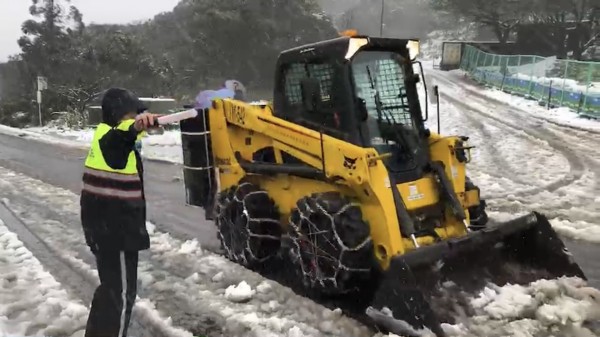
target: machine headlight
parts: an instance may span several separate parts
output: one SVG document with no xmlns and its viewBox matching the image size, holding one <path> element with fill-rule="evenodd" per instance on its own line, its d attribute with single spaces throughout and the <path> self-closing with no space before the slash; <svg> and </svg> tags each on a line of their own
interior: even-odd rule
<svg viewBox="0 0 600 337">
<path fill-rule="evenodd" d="M 409 40 L 407 43 L 407 48 L 409 52 L 409 55 L 410 59 L 414 61 L 418 55 L 420 51 L 420 44 L 419 40 Z"/>
</svg>

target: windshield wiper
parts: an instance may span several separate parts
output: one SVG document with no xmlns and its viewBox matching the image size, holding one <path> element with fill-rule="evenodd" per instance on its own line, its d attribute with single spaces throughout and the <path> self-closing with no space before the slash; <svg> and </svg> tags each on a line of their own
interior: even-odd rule
<svg viewBox="0 0 600 337">
<path fill-rule="evenodd" d="M 382 105 L 379 94 L 378 90 L 376 89 L 370 68 L 367 64 L 366 69 L 370 85 L 372 90 L 375 92 L 374 97 L 378 120 L 380 122 L 382 118 Z"/>
</svg>

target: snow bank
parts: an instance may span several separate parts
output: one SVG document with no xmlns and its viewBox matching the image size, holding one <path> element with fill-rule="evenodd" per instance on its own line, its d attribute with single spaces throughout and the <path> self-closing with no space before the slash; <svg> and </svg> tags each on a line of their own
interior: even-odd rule
<svg viewBox="0 0 600 337">
<path fill-rule="evenodd" d="M 22 137 L 34 140 L 51 144 L 55 144 L 64 146 L 80 148 L 85 149 L 89 148 L 89 145 L 84 145 L 81 141 L 77 141 L 70 139 L 57 137 L 38 132 L 32 131 L 28 129 L 21 129 L 15 128 L 0 124 L 0 133 L 6 134 L 8 135 Z"/>
<path fill-rule="evenodd" d="M 50 136 L 54 138 L 65 139 L 78 143 L 82 145 L 89 145 L 93 138 L 94 130 L 92 129 L 87 129 L 75 130 L 66 128 L 50 127 L 33 127 L 26 130 L 31 131 L 41 135 Z"/>
<path fill-rule="evenodd" d="M 576 278 L 562 278 L 555 280 L 539 280 L 526 286 L 514 285 L 508 285 L 501 287 L 490 285 L 483 290 L 477 297 L 472 298 L 470 302 L 476 314 L 472 317 L 454 326 L 446 326 L 445 330 L 451 336 L 538 336 L 549 332 L 555 336 L 595 336 L 599 331 L 592 331 L 590 327 L 586 327 L 586 322 L 592 322 L 600 319 L 600 291 L 586 286 L 583 280 Z"/>
<path fill-rule="evenodd" d="M 523 97 L 509 94 L 497 89 L 478 90 L 483 94 L 491 98 L 505 102 L 508 104 L 534 116 L 563 126 L 573 127 L 592 132 L 600 133 L 600 121 L 592 119 L 583 118 L 577 113 L 566 107 L 562 107 L 549 109 L 539 106 L 537 101 L 530 100 Z"/>
<path fill-rule="evenodd" d="M 584 118 L 568 107 L 560 107 L 548 109 L 546 107 L 540 106 L 536 100 L 531 100 L 521 96 L 508 94 L 496 88 L 485 88 L 461 83 L 461 86 L 477 92 L 483 95 L 505 103 L 513 107 L 517 108 L 524 113 L 529 114 L 536 118 L 557 124 L 563 126 L 571 127 L 591 132 L 600 133 L 600 120 Z M 465 72 L 462 70 L 453 70 L 447 73 L 454 77 L 464 76 Z M 595 90 L 600 90 L 600 82 L 594 85 Z"/>
<path fill-rule="evenodd" d="M 72 299 L 56 280 L 45 270 L 40 263 L 23 244 L 14 233 L 10 232 L 0 218 L 0 336 L 82 336 L 86 323 L 88 310 L 80 301 Z"/>
<path fill-rule="evenodd" d="M 88 149 L 89 145 L 93 138 L 94 130 L 90 128 L 79 130 L 75 130 L 64 128 L 45 127 L 41 128 L 38 127 L 25 129 L 19 129 L 6 126 L 0 124 L 0 133 L 16 136 L 24 137 L 38 141 L 53 144 L 84 149 Z M 170 130 L 161 135 L 148 135 L 142 139 L 142 156 L 149 159 L 160 160 L 175 163 L 183 163 L 183 157 L 181 145 L 181 136 L 179 131 L 174 131 Z"/>
<path fill-rule="evenodd" d="M 573 79 L 558 77 L 547 77 L 544 75 L 538 76 L 527 74 L 521 73 L 517 73 L 510 76 L 517 78 L 530 81 L 541 84 L 548 87 L 551 83 L 554 88 L 559 88 L 561 89 L 579 93 L 579 92 L 586 93 L 592 95 L 600 95 L 600 82 L 583 83 Z"/>
<path fill-rule="evenodd" d="M 179 164 L 183 163 L 183 154 L 181 144 L 181 135 L 179 131 L 175 130 L 170 130 L 161 135 L 149 135 L 142 139 L 142 154 L 145 158 L 161 160 Z"/>
</svg>

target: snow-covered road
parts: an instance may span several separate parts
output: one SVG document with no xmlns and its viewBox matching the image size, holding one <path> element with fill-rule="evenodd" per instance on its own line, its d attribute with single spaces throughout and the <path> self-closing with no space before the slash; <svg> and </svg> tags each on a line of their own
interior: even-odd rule
<svg viewBox="0 0 600 337">
<path fill-rule="evenodd" d="M 156 231 L 153 225 L 149 224 L 152 248 L 141 255 L 139 272 L 140 286 L 139 297 L 150 299 L 164 315 L 177 325 L 195 333 L 210 336 L 295 336 L 372 336 L 368 329 L 353 320 L 296 295 L 289 289 L 264 279 L 260 275 L 228 262 L 225 258 L 201 249 L 196 240 L 183 241 L 175 239 L 167 233 Z M 69 267 L 90 278 L 96 277 L 93 258 L 86 247 L 78 221 L 79 206 L 78 195 L 8 170 L 0 168 L 0 188 L 4 200 L 32 233 L 43 238 L 54 254 L 68 263 Z M 238 303 L 239 299 L 226 293 L 229 286 L 237 286 L 243 281 L 247 282 L 255 293 L 250 298 L 250 303 Z M 242 288 L 242 296 L 250 295 Z"/>
<path fill-rule="evenodd" d="M 152 248 L 142 254 L 139 272 L 140 292 L 133 319 L 167 332 L 164 336 L 192 336 L 188 331 L 211 336 L 277 336 L 300 337 L 339 336 L 368 337 L 374 334 L 357 322 L 295 294 L 289 289 L 229 262 L 221 256 L 202 250 L 195 240 L 184 241 L 175 239 L 168 234 L 157 230 L 149 223 Z M 592 332 L 582 325 L 585 320 L 596 318 L 600 311 L 600 292 L 587 287 L 578 279 L 563 279 L 551 281 L 542 281 L 526 286 L 489 287 L 472 301 L 476 316 L 460 318 L 458 325 L 446 325 L 445 329 L 451 336 L 507 336 L 521 330 L 525 337 L 551 330 L 568 337 L 574 331 L 592 336 Z M 0 167 L 0 188 L 3 192 L 3 201 L 36 237 L 41 238 L 51 252 L 66 263 L 68 267 L 87 280 L 94 280 L 95 274 L 93 259 L 84 243 L 78 221 L 78 196 L 72 193 Z M 27 305 L 36 303 L 25 301 L 19 311 L 11 307 L 0 314 L 15 324 L 13 312 L 28 314 L 36 308 Z M 1 247 L 13 254 L 30 256 L 22 246 L 10 244 Z M 83 313 L 81 306 L 68 306 L 63 310 L 78 308 L 79 329 Z M 9 276 L 1 284 L 6 285 L 12 278 L 18 285 L 22 276 Z M 0 226 L 0 246 L 3 233 L 9 232 Z M 0 309 L 7 298 L 0 297 Z M 10 240 L 15 241 L 14 235 L 9 233 Z M 62 301 L 58 308 L 66 306 Z"/>
<path fill-rule="evenodd" d="M 500 221 L 530 210 L 542 211 L 563 236 L 587 241 L 593 252 L 600 252 L 600 207 L 597 203 L 600 189 L 600 150 L 598 146 L 600 123 L 575 123 L 578 129 L 563 126 L 564 120 L 522 104 L 531 111 L 520 111 L 509 104 L 518 105 L 511 96 L 483 91 L 464 82 L 459 74 L 427 70 L 434 75 L 442 93 L 441 122 L 443 134 L 469 135 L 474 146 L 470 174 L 487 199 L 494 220 Z M 356 321 L 296 295 L 289 289 L 236 265 L 200 246 L 194 237 L 184 238 L 170 234 L 168 226 L 156 227 L 150 224 L 152 248 L 141 255 L 139 298 L 134 315 L 135 322 L 151 325 L 168 336 L 189 336 L 197 333 L 209 336 L 315 336 L 335 336 L 370 337 L 374 334 Z M 18 330 L 10 332 L 32 335 L 56 324 L 63 311 L 75 317 L 72 326 L 64 327 L 55 335 L 67 337 L 81 329 L 85 314 L 83 308 L 89 301 L 96 277 L 94 261 L 83 240 L 79 223 L 78 196 L 73 192 L 16 172 L 20 168 L 43 176 L 43 167 L 10 166 L 13 171 L 2 167 L 15 157 L 9 150 L 5 159 L 0 150 L 0 197 L 32 235 L 45 245 L 46 253 L 35 249 L 39 245 L 25 236 L 21 238 L 30 253 L 10 231 L 22 234 L 7 222 L 0 229 L 0 270 L 24 270 L 24 266 L 32 264 L 31 273 L 0 278 L 0 337 L 3 322 L 27 329 L 26 314 L 38 317 L 35 301 L 24 301 L 16 310 L 9 295 L 11 283 L 26 287 L 38 287 L 32 280 L 55 278 L 61 284 L 48 282 L 53 291 L 62 294 L 52 312 L 39 321 L 36 330 Z M 575 278 L 537 282 L 528 286 L 489 287 L 471 302 L 476 316 L 459 318 L 458 324 L 444 327 L 451 336 L 596 336 L 600 332 L 596 326 L 591 331 L 583 325 L 584 320 L 600 320 L 600 293 Z M 27 133 L 29 139 L 85 148 L 90 132 L 59 132 L 55 130 L 10 130 L 0 127 L 0 131 L 16 135 Z M 147 157 L 155 156 L 180 163 L 180 141 L 176 132 L 160 136 L 150 136 L 143 142 Z M 591 278 L 598 282 L 599 261 L 593 255 L 585 264 L 592 269 Z M 436 116 L 430 109 L 430 127 L 435 130 Z M 58 267 L 70 269 L 71 276 L 61 276 Z M 53 266 L 48 256 L 61 262 Z M 83 289 L 73 283 L 85 283 L 87 288 Z M 39 294 L 48 292 L 40 287 Z"/>
<path fill-rule="evenodd" d="M 24 246 L 15 233 L 11 232 L 0 218 L 0 336 L 74 336 L 83 336 L 83 331 L 87 317 L 87 308 L 77 299 L 70 295 L 42 265 L 30 251 Z"/>
<path fill-rule="evenodd" d="M 551 116 L 544 116 L 542 107 L 525 106 L 526 110 L 503 102 L 522 100 L 503 93 L 493 92 L 494 96 L 505 101 L 489 99 L 481 89 L 465 83 L 460 73 L 433 71 L 434 77 L 440 86 L 441 100 L 451 104 L 442 104 L 441 117 L 442 133 L 468 135 L 471 145 L 475 145 L 470 171 L 473 180 L 481 186 L 483 196 L 487 198 L 490 209 L 498 220 L 530 211 L 538 211 L 550 218 L 553 226 L 560 234 L 600 244 L 600 133 L 594 130 L 600 123 L 586 120 L 587 131 L 582 130 L 583 125 L 575 128 Z M 434 115 L 432 123 L 436 120 Z"/>
</svg>

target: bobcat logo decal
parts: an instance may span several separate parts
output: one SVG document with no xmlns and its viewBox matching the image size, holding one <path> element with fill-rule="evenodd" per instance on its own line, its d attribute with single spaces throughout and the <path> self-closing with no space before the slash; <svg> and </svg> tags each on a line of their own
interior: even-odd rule
<svg viewBox="0 0 600 337">
<path fill-rule="evenodd" d="M 356 169 L 356 162 L 358 158 L 351 158 L 344 156 L 344 164 L 343 164 L 345 168 L 352 170 Z"/>
</svg>

